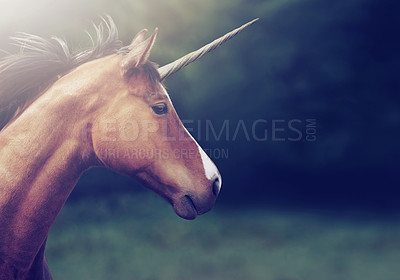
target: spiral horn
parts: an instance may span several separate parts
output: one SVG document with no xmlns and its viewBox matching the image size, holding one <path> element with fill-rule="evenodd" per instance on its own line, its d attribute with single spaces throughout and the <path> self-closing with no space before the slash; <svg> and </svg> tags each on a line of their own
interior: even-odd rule
<svg viewBox="0 0 400 280">
<path fill-rule="evenodd" d="M 199 49 L 188 54 L 177 60 L 159 68 L 158 70 L 160 74 L 161 80 L 162 81 L 171 75 L 175 73 L 189 64 L 199 59 L 208 53 L 212 51 L 238 34 L 246 28 L 254 23 L 260 19 L 258 18 L 253 20 L 230 32 Z"/>
</svg>

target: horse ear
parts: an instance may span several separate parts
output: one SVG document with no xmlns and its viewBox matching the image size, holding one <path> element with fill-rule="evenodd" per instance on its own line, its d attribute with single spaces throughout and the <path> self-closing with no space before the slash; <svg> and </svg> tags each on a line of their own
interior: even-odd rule
<svg viewBox="0 0 400 280">
<path fill-rule="evenodd" d="M 136 46 L 143 42 L 148 31 L 147 29 L 144 29 L 142 30 L 136 34 L 136 35 L 133 39 L 130 45 L 129 46 L 129 50 L 131 50 Z"/>
<path fill-rule="evenodd" d="M 148 30 L 143 30 L 136 35 L 129 47 L 130 51 L 123 60 L 121 64 L 121 67 L 124 73 L 127 73 L 130 69 L 140 67 L 138 66 L 144 65 L 147 61 L 156 38 L 158 30 L 158 28 L 156 28 L 152 35 L 148 39 L 144 40 L 145 35 Z"/>
</svg>

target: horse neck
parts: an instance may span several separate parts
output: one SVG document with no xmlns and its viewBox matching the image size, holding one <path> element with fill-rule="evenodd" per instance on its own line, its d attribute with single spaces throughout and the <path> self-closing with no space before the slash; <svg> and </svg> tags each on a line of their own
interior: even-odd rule
<svg viewBox="0 0 400 280">
<path fill-rule="evenodd" d="M 73 96 L 59 92 L 61 87 L 53 87 L 41 96 L 29 107 L 11 124 L 0 133 L 0 258 L 16 267 L 23 269 L 29 268 L 47 236 L 51 226 L 83 171 L 97 162 L 92 148 L 88 130 L 89 116 L 83 116 L 84 109 L 80 105 L 81 100 Z M 89 99 L 82 102 L 90 102 Z"/>
</svg>

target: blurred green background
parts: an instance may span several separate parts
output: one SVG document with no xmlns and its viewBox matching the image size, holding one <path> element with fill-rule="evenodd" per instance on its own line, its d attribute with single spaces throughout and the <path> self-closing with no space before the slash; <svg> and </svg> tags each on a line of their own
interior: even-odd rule
<svg viewBox="0 0 400 280">
<path fill-rule="evenodd" d="M 388 1 L 357 0 L 341 1 L 301 0 L 218 0 L 139 0 L 135 1 L 73 0 L 0 1 L 0 48 L 10 52 L 18 51 L 7 38 L 19 31 L 50 37 L 55 35 L 67 39 L 72 49 L 79 50 L 88 46 L 90 42 L 84 31 L 91 31 L 91 22 L 100 23 L 99 17 L 108 14 L 112 16 L 119 30 L 120 38 L 126 45 L 139 30 L 159 27 L 159 35 L 150 59 L 160 65 L 164 65 L 254 18 L 260 17 L 260 21 L 221 48 L 169 78 L 166 84 L 178 113 L 202 147 L 208 151 L 222 173 L 224 185 L 215 210 L 191 222 L 179 219 L 168 204 L 130 179 L 101 168 L 90 169 L 81 179 L 51 230 L 47 248 L 48 261 L 55 279 L 269 279 L 277 280 L 344 279 L 399 279 L 400 242 L 399 199 L 400 112 L 399 97 L 399 28 L 398 5 Z M 315 123 L 311 131 L 307 119 Z M 313 142 L 306 136 L 316 136 Z M 217 134 L 210 132 L 210 124 Z"/>
</svg>

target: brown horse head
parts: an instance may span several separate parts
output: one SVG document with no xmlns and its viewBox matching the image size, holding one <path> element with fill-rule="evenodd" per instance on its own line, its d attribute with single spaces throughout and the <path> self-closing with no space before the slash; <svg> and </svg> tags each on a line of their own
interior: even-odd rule
<svg viewBox="0 0 400 280">
<path fill-rule="evenodd" d="M 100 97 L 107 99 L 95 119 L 95 123 L 92 130 L 92 141 L 94 150 L 98 158 L 104 166 L 136 178 L 146 186 L 169 201 L 178 215 L 186 219 L 194 219 L 198 215 L 204 214 L 212 208 L 221 188 L 221 177 L 215 165 L 183 126 L 173 106 L 155 65 L 147 60 L 157 35 L 157 28 L 149 38 L 145 40 L 146 30 L 139 32 L 124 53 L 106 58 L 108 62 L 103 61 L 99 67 L 108 68 L 113 65 L 115 71 L 105 70 L 101 79 L 106 79 L 108 86 L 101 91 L 107 91 L 107 97 Z"/>
<path fill-rule="evenodd" d="M 254 21 L 240 27 L 198 50 L 160 68 L 148 61 L 149 55 L 157 34 L 157 30 L 146 40 L 146 30 L 139 32 L 130 45 L 122 48 L 113 22 L 110 17 L 105 23 L 110 35 L 103 41 L 102 26 L 96 27 L 97 42 L 92 49 L 74 54 L 70 52 L 64 40 L 56 39 L 56 44 L 34 35 L 24 34 L 13 38 L 21 48 L 19 55 L 11 55 L 0 60 L 0 271 L 0 279 L 51 279 L 44 253 L 46 239 L 51 226 L 82 173 L 91 166 L 102 165 L 135 178 L 170 202 L 178 215 L 189 220 L 210 210 L 219 194 L 222 181 L 217 168 L 184 127 L 178 116 L 162 83 L 164 79 L 228 40 Z"/>
</svg>

